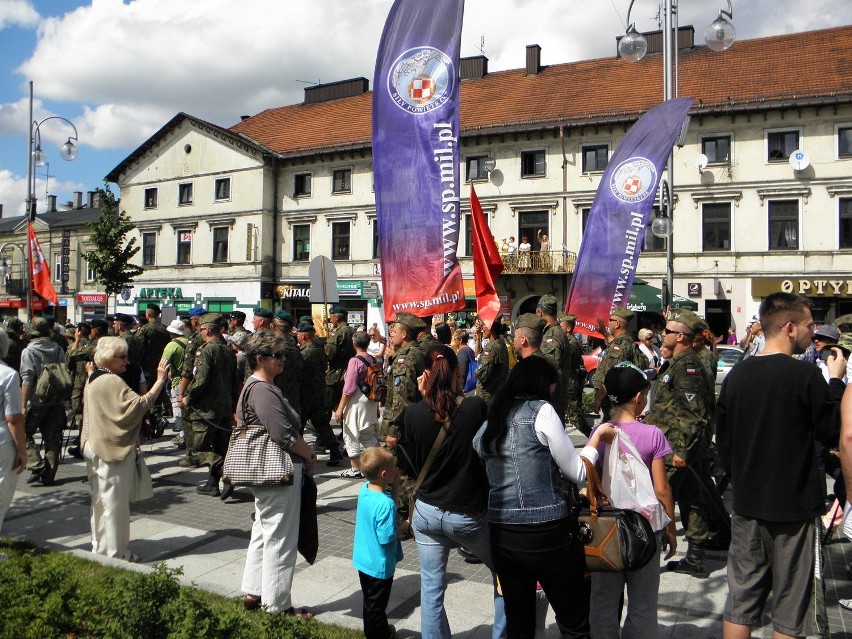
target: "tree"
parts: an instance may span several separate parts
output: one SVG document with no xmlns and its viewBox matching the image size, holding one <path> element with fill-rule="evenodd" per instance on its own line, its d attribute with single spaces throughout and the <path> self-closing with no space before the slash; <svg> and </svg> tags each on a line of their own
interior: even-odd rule
<svg viewBox="0 0 852 639">
<path fill-rule="evenodd" d="M 84 254 L 90 266 L 95 272 L 97 281 L 103 285 L 108 295 L 113 295 L 132 285 L 134 278 L 143 273 L 144 269 L 138 265 L 130 264 L 130 260 L 139 252 L 140 247 L 136 245 L 136 237 L 125 243 L 125 235 L 135 227 L 127 213 L 119 210 L 117 201 L 106 182 L 103 189 L 97 189 L 102 210 L 101 216 L 95 221 L 87 224 L 92 231 L 92 240 L 96 248 Z"/>
</svg>

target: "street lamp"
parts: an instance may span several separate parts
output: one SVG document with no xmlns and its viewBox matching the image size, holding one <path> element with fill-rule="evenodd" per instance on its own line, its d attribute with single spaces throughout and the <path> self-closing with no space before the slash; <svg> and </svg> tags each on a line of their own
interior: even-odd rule
<svg viewBox="0 0 852 639">
<path fill-rule="evenodd" d="M 22 259 L 26 259 L 27 254 L 24 245 L 14 242 L 6 242 L 0 246 L 0 256 L 2 256 L 2 261 L 0 261 L 0 277 L 2 277 L 7 294 L 13 294 L 9 289 L 12 273 L 12 266 L 4 255 L 8 247 L 14 247 L 21 251 Z M 29 278 L 23 276 L 21 281 L 27 293 L 27 299 L 29 299 Z M 24 266 L 22 262 L 22 271 Z"/>
<path fill-rule="evenodd" d="M 77 158 L 77 149 L 78 133 L 75 125 L 69 120 L 60 116 L 49 116 L 39 121 L 33 120 L 33 82 L 29 81 L 29 116 L 28 163 L 26 211 L 28 223 L 34 221 L 36 213 L 36 203 L 34 166 L 44 166 L 48 161 L 47 155 L 41 148 L 41 142 L 40 129 L 41 125 L 50 120 L 60 120 L 70 125 L 74 132 L 60 148 L 60 156 L 63 160 L 72 161 Z M 27 318 L 32 319 L 32 248 L 28 239 L 26 243 L 26 257 L 27 273 L 25 277 L 27 283 L 26 287 L 27 295 Z"/>
<path fill-rule="evenodd" d="M 656 237 L 666 238 L 667 253 L 665 286 L 663 291 L 664 306 L 669 306 L 673 299 L 673 190 L 674 186 L 672 154 L 670 153 L 667 163 L 667 178 L 661 183 L 660 200 L 660 214 L 652 223 L 652 231 Z M 664 0 L 663 5 L 664 16 L 663 41 L 663 97 L 666 101 L 678 96 L 678 75 L 677 16 L 678 0 Z M 727 0 L 728 10 L 720 10 L 719 17 L 705 30 L 705 42 L 713 51 L 725 51 L 734 43 L 736 33 L 733 24 L 728 20 L 733 18 L 732 1 Z M 630 16 L 635 0 L 631 0 L 628 10 L 626 34 L 620 40 L 618 45 L 619 55 L 629 61 L 637 61 L 642 59 L 647 51 L 647 41 L 630 20 Z M 681 134 L 681 140 L 684 135 L 685 129 Z"/>
</svg>

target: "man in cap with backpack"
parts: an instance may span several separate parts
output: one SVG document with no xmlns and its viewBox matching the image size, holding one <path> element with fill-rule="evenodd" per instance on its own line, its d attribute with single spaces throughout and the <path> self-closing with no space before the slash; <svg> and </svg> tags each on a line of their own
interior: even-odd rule
<svg viewBox="0 0 852 639">
<path fill-rule="evenodd" d="M 25 416 L 25 429 L 27 449 L 27 467 L 32 472 L 26 483 L 40 482 L 46 486 L 53 485 L 59 462 L 63 430 L 66 425 L 65 400 L 70 399 L 71 385 L 70 375 L 65 365 L 65 353 L 51 338 L 52 329 L 46 320 L 36 316 L 26 329 L 31 341 L 21 354 L 22 405 Z M 45 451 L 44 458 L 40 453 L 34 439 L 35 432 L 40 432 Z M 67 383 L 67 398 L 60 378 L 64 370 Z"/>
</svg>

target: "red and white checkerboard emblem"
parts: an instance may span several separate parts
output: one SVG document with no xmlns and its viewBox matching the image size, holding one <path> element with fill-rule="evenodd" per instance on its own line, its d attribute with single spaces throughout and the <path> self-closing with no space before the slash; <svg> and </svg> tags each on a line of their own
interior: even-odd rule
<svg viewBox="0 0 852 639">
<path fill-rule="evenodd" d="M 635 195 L 641 191 L 642 187 L 642 181 L 639 176 L 633 175 L 626 179 L 623 184 L 623 190 L 626 194 L 631 195 Z"/>
<path fill-rule="evenodd" d="M 408 89 L 409 97 L 414 101 L 418 103 L 428 102 L 435 95 L 436 83 L 431 76 L 423 74 L 413 79 L 410 83 Z"/>
</svg>

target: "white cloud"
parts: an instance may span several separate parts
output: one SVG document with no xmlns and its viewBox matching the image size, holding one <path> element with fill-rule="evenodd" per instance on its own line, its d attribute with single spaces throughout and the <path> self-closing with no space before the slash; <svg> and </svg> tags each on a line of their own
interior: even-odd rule
<svg viewBox="0 0 852 639">
<path fill-rule="evenodd" d="M 3 0 L 0 4 L 0 31 L 8 26 L 35 27 L 40 19 L 38 12 L 33 8 L 32 3 L 28 0 Z"/>
<path fill-rule="evenodd" d="M 26 210 L 26 176 L 17 175 L 6 169 L 0 169 L 0 202 L 4 203 L 3 210 L 3 218 L 15 217 L 24 215 Z M 42 213 L 47 209 L 46 194 L 71 193 L 75 191 L 85 192 L 85 188 L 81 184 L 73 182 L 58 182 L 51 177 L 48 191 L 43 177 L 37 177 L 35 191 L 37 202 L 37 212 Z"/>
</svg>

